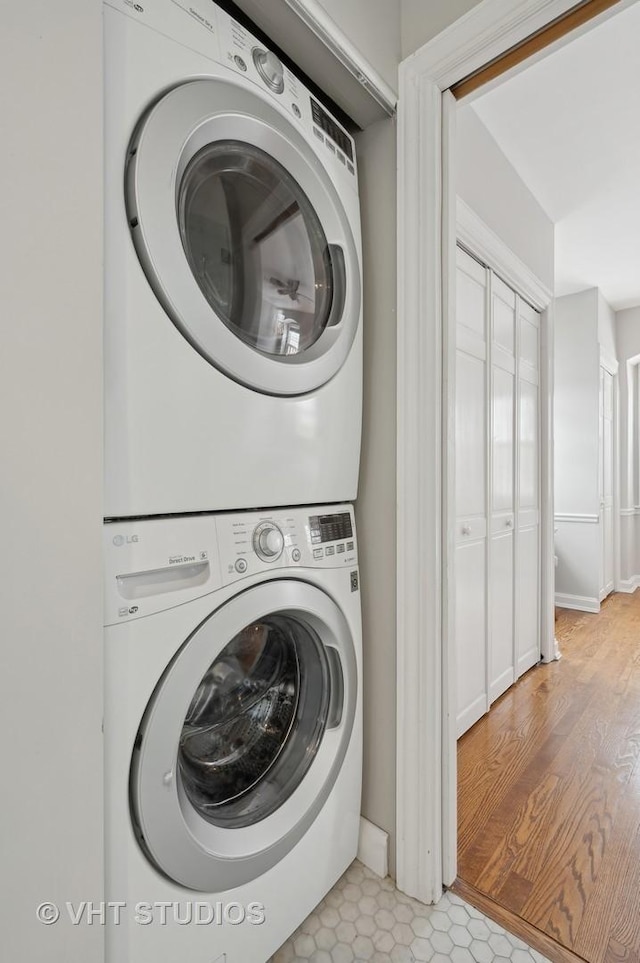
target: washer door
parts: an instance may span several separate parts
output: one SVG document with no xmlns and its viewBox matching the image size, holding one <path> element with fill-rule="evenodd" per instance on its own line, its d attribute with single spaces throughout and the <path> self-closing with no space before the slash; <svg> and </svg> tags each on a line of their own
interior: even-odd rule
<svg viewBox="0 0 640 963">
<path fill-rule="evenodd" d="M 160 681 L 146 709 L 135 743 L 130 780 L 133 821 L 139 840 L 149 858 L 163 874 L 194 890 L 219 892 L 252 880 L 279 862 L 311 826 L 325 802 L 340 771 L 353 729 L 357 689 L 355 652 L 348 626 L 338 606 L 322 591 L 304 582 L 280 579 L 245 591 L 209 616 L 182 646 Z"/>
<path fill-rule="evenodd" d="M 357 251 L 344 208 L 330 178 L 300 131 L 274 108 L 254 93 L 218 79 L 189 82 L 170 91 L 143 117 L 130 146 L 126 180 L 127 211 L 134 243 L 147 278 L 171 320 L 205 359 L 248 388 L 271 394 L 296 395 L 312 391 L 333 377 L 347 358 L 359 322 L 361 285 Z"/>
</svg>

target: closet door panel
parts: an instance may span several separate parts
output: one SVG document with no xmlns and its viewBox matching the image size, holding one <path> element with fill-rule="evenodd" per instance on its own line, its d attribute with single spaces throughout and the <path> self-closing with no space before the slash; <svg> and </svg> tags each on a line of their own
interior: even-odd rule
<svg viewBox="0 0 640 963">
<path fill-rule="evenodd" d="M 519 393 L 519 501 L 520 509 L 537 508 L 539 503 L 539 461 L 538 418 L 539 402 L 537 386 L 521 379 Z"/>
<path fill-rule="evenodd" d="M 515 582 L 516 588 L 516 610 L 515 614 L 516 656 L 515 674 L 517 678 L 539 661 L 540 648 L 540 499 L 539 416 L 539 385 L 540 315 L 518 297 L 518 385 L 517 408 L 517 450 L 516 455 L 517 475 L 516 546 Z"/>
<path fill-rule="evenodd" d="M 493 512 L 512 512 L 514 503 L 514 410 L 515 398 L 513 374 L 494 365 L 492 380 L 492 435 L 491 444 L 492 478 L 491 508 Z"/>
<path fill-rule="evenodd" d="M 488 432 L 487 417 L 487 273 L 485 268 L 459 248 L 457 258 L 456 400 L 455 421 L 456 481 L 456 544 L 455 567 L 456 589 L 455 625 L 457 668 L 457 727 L 459 736 L 487 711 L 487 607 L 486 584 Z"/>
<path fill-rule="evenodd" d="M 486 609 L 486 539 L 459 543 L 456 552 L 456 616 L 455 623 L 457 668 L 457 732 L 459 737 L 488 710 L 487 689 Z"/>
<path fill-rule="evenodd" d="M 513 644 L 514 620 L 514 531 L 504 526 L 500 532 L 491 538 L 489 582 L 490 587 L 489 676 L 489 701 L 493 702 L 514 682 L 514 648 Z"/>
<path fill-rule="evenodd" d="M 536 519 L 536 523 L 519 531 L 518 536 L 517 622 L 518 628 L 518 637 L 516 674 L 517 678 L 538 662 L 540 657 L 539 620 L 539 526 Z"/>
<path fill-rule="evenodd" d="M 486 449 L 487 445 L 486 422 L 486 369 L 485 362 L 460 351 L 457 356 L 456 371 L 456 516 L 486 515 Z"/>
</svg>

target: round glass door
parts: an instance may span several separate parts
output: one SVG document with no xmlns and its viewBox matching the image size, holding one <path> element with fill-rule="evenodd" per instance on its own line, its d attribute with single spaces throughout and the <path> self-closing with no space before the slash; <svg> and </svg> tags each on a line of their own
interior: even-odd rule
<svg viewBox="0 0 640 963">
<path fill-rule="evenodd" d="M 178 219 L 184 252 L 201 292 L 222 322 L 247 345 L 269 355 L 284 356 L 303 353 L 317 341 L 329 320 L 334 291 L 331 256 L 321 222 L 305 193 L 284 167 L 263 150 L 241 141 L 221 141 L 201 149 L 187 165 L 178 192 Z"/>
<path fill-rule="evenodd" d="M 316 819 L 338 779 L 352 742 L 358 688 L 355 646 L 346 618 L 333 599 L 315 586 L 293 579 L 276 579 L 243 591 L 209 615 L 180 647 L 150 697 L 132 747 L 130 793 L 133 826 L 144 852 L 159 871 L 191 889 L 216 892 L 241 884 L 264 873 L 294 847 Z"/>
<path fill-rule="evenodd" d="M 204 359 L 236 381 L 256 391 L 278 395 L 298 395 L 312 391 L 329 381 L 342 367 L 353 345 L 361 315 L 361 286 L 359 256 L 353 232 L 358 229 L 357 195 L 351 191 L 343 198 L 301 129 L 252 91 L 221 80 L 201 80 L 183 84 L 164 95 L 141 120 L 130 143 L 125 180 L 126 209 L 134 246 L 149 284 L 170 320 Z"/>
<path fill-rule="evenodd" d="M 302 780 L 316 756 L 327 722 L 331 684 L 329 664 L 322 643 L 310 628 L 289 615 L 271 615 L 244 627 L 211 664 L 198 686 L 186 716 L 180 737 L 179 768 L 185 793 L 194 809 L 212 824 L 239 829 L 265 818 L 287 800 Z"/>
</svg>

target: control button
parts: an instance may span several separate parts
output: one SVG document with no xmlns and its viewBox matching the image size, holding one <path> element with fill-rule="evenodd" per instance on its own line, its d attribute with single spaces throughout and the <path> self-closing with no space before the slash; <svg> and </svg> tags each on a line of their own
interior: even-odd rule
<svg viewBox="0 0 640 963">
<path fill-rule="evenodd" d="M 336 548 L 337 554 L 341 554 L 345 552 L 345 545 L 346 544 L 342 543 L 336 546 Z"/>
<path fill-rule="evenodd" d="M 301 553 L 299 549 L 298 548 L 294 548 L 292 552 L 292 560 L 295 562 L 299 562 L 301 558 Z"/>
<path fill-rule="evenodd" d="M 346 164 L 346 160 L 344 154 L 342 154 L 339 150 L 337 154 L 337 155 L 340 162 L 344 165 Z"/>
<path fill-rule="evenodd" d="M 322 558 L 324 554 L 324 550 L 322 548 L 318 549 L 314 549 L 313 553 L 314 559 L 318 559 Z"/>
<path fill-rule="evenodd" d="M 316 127 L 314 125 L 313 130 L 313 131 L 315 135 L 320 141 L 324 142 L 324 136 L 322 132 Z"/>
<path fill-rule="evenodd" d="M 248 71 L 247 70 L 247 65 L 241 56 L 235 55 L 233 59 L 237 67 L 244 72 Z"/>
<path fill-rule="evenodd" d="M 328 546 L 325 551 L 326 556 L 331 556 L 335 554 L 335 547 L 333 546 Z"/>
<path fill-rule="evenodd" d="M 347 167 L 350 173 L 353 174 L 355 173 L 353 164 L 351 164 L 348 160 L 347 162 Z"/>
<path fill-rule="evenodd" d="M 248 565 L 246 559 L 242 558 L 238 558 L 235 563 L 235 570 L 240 574 L 244 574 L 247 570 Z"/>
<path fill-rule="evenodd" d="M 284 90 L 284 69 L 282 64 L 276 56 L 272 52 L 256 47 L 252 51 L 254 63 L 261 78 L 269 89 L 277 94 L 281 94 Z"/>
<path fill-rule="evenodd" d="M 301 111 L 299 107 L 296 103 L 292 103 L 292 111 L 296 117 L 300 119 L 301 117 Z"/>
<path fill-rule="evenodd" d="M 353 551 L 354 549 L 354 542 L 352 541 L 346 543 L 346 547 L 347 551 Z"/>
<path fill-rule="evenodd" d="M 256 553 L 263 561 L 275 561 L 282 553 L 284 546 L 284 537 L 281 531 L 275 523 L 271 522 L 264 522 L 257 526 L 253 534 L 253 546 Z"/>
<path fill-rule="evenodd" d="M 326 142 L 327 147 L 329 148 L 331 152 L 336 153 L 336 149 L 334 144 L 330 141 L 332 140 L 327 139 Z"/>
</svg>

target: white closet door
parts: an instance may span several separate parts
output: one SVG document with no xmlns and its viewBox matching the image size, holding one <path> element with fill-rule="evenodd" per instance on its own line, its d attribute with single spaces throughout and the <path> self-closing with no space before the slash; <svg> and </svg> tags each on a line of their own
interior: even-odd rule
<svg viewBox="0 0 640 963">
<path fill-rule="evenodd" d="M 516 611 L 515 620 L 516 678 L 539 661 L 540 655 L 540 508 L 539 377 L 540 315 L 518 296 L 517 303 L 518 363 L 516 485 Z"/>
<path fill-rule="evenodd" d="M 614 413 L 614 378 L 610 372 L 601 366 L 600 372 L 600 521 L 602 536 L 601 590 L 600 595 L 601 600 L 610 594 L 614 587 L 614 537 L 613 514 L 613 470 L 614 458 L 613 435 Z"/>
<path fill-rule="evenodd" d="M 489 631 L 488 638 L 489 664 L 489 703 L 499 697 L 514 681 L 514 467 L 516 340 L 516 294 L 495 275 L 490 274 L 491 294 L 491 364 L 489 422 L 490 428 L 490 474 L 488 568 Z"/>
<path fill-rule="evenodd" d="M 458 734 L 462 733 L 487 711 L 487 595 L 486 543 L 487 539 L 487 452 L 488 444 L 486 419 L 487 397 L 487 278 L 485 268 L 459 248 L 457 252 L 456 293 L 457 302 L 456 401 L 456 552 L 455 561 L 456 583 L 456 616 L 455 621 L 458 689 L 457 714 Z"/>
</svg>

